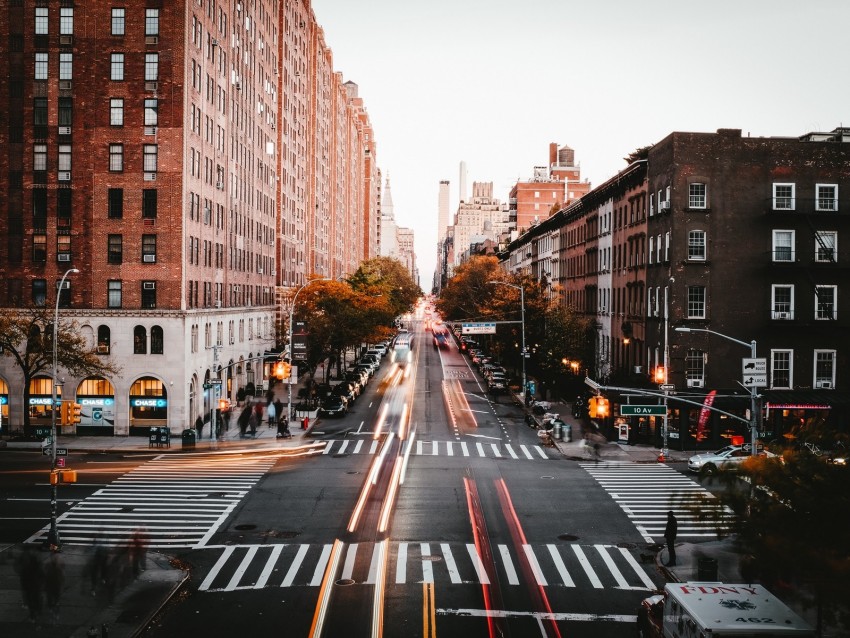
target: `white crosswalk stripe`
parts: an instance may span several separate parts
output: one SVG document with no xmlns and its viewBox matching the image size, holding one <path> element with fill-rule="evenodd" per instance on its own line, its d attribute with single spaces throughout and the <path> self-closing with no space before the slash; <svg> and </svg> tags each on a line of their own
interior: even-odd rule
<svg viewBox="0 0 850 638">
<path fill-rule="evenodd" d="M 410 452 L 411 456 L 443 456 L 457 458 L 509 458 L 515 460 L 551 460 L 545 449 L 537 445 L 488 443 L 476 442 L 471 446 L 464 442 L 457 443 L 450 441 L 426 441 L 416 440 Z M 354 443 L 349 439 L 340 440 L 330 439 L 323 451 L 324 455 L 363 454 L 372 455 L 378 450 L 377 441 L 373 441 L 371 446 L 364 445 L 362 439 Z"/>
<path fill-rule="evenodd" d="M 586 463 L 582 465 L 617 503 L 632 521 L 647 542 L 662 542 L 668 511 L 672 510 L 678 521 L 678 539 L 716 537 L 718 530 L 727 530 L 732 521 L 733 515 L 731 511 L 722 507 L 716 497 L 690 478 L 664 464 L 639 464 Z"/>
<path fill-rule="evenodd" d="M 602 544 L 582 546 L 572 544 L 522 545 L 518 547 L 504 544 L 493 545 L 492 551 L 493 565 L 486 566 L 474 543 L 416 542 L 398 542 L 390 544 L 386 583 L 399 586 L 434 582 L 440 585 L 490 584 L 494 576 L 505 586 L 521 586 L 523 578 L 531 579 L 533 585 L 544 587 L 635 590 L 648 591 L 655 587 L 649 575 L 627 548 Z M 199 587 L 201 591 L 222 592 L 275 587 L 318 587 L 322 581 L 332 545 L 327 544 L 248 545 L 206 546 L 206 550 L 222 549 L 221 554 Z M 379 543 L 355 543 L 344 547 L 343 560 L 336 578 L 350 580 L 357 584 L 374 585 L 377 577 Z"/>
<path fill-rule="evenodd" d="M 84 545 L 99 543 L 106 545 L 126 545 L 137 530 L 143 529 L 149 540 L 149 548 L 199 547 L 204 545 L 247 493 L 277 461 L 277 457 L 264 455 L 248 456 L 217 454 L 185 456 L 168 454 L 155 458 L 135 468 L 76 504 L 56 519 L 62 543 Z M 45 527 L 26 541 L 39 543 L 45 539 L 49 528 Z"/>
</svg>

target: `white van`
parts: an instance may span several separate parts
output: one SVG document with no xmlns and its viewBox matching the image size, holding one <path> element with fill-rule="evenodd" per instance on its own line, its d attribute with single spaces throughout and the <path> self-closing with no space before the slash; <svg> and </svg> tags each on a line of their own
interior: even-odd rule
<svg viewBox="0 0 850 638">
<path fill-rule="evenodd" d="M 683 583 L 668 583 L 663 592 L 642 601 L 638 615 L 638 635 L 647 638 L 710 638 L 724 636 L 739 638 L 750 638 L 815 637 L 815 630 L 788 607 L 760 584 L 731 584 L 712 582 L 687 582 Z"/>
</svg>

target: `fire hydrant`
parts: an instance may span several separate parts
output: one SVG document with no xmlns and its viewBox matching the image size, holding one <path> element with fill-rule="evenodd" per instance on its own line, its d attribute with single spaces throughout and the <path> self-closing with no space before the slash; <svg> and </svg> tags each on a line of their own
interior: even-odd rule
<svg viewBox="0 0 850 638">
<path fill-rule="evenodd" d="M 302 429 L 305 430 L 308 428 L 309 422 L 309 416 L 305 416 L 302 421 Z"/>
</svg>

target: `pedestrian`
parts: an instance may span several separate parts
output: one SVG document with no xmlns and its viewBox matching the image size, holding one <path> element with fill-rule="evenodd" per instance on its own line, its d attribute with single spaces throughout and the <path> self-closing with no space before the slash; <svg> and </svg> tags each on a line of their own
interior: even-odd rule
<svg viewBox="0 0 850 638">
<path fill-rule="evenodd" d="M 54 622 L 58 619 L 58 607 L 62 592 L 64 581 L 64 566 L 58 552 L 51 552 L 45 566 L 45 590 L 47 607 L 51 614 Z"/>
<path fill-rule="evenodd" d="M 243 408 L 237 420 L 240 432 L 240 437 L 245 438 L 250 418 L 252 414 L 252 410 L 250 404 L 246 404 Z"/>
<path fill-rule="evenodd" d="M 132 565 L 133 573 L 136 576 L 146 569 L 146 559 L 148 540 L 147 530 L 143 525 L 135 529 L 131 537 L 130 550 L 130 557 Z"/>
<path fill-rule="evenodd" d="M 199 414 L 195 422 L 195 428 L 197 432 L 197 436 L 198 440 L 202 440 L 202 435 L 204 423 L 202 418 Z"/>
<path fill-rule="evenodd" d="M 258 417 L 257 411 L 254 409 L 250 411 L 248 418 L 248 426 L 252 437 L 256 437 L 257 425 L 258 427 L 260 417 Z"/>
<path fill-rule="evenodd" d="M 274 403 L 270 401 L 267 406 L 267 411 L 268 427 L 273 428 L 276 422 L 276 408 Z"/>
<path fill-rule="evenodd" d="M 676 564 L 675 542 L 677 537 L 678 527 L 678 523 L 673 511 L 668 511 L 667 522 L 664 533 L 667 545 L 669 558 L 665 566 L 675 566 Z"/>
<path fill-rule="evenodd" d="M 28 545 L 24 545 L 21 553 L 18 557 L 16 563 L 24 603 L 28 609 L 31 621 L 35 622 L 41 610 L 42 604 L 42 590 L 44 575 L 42 566 L 32 547 Z"/>
</svg>

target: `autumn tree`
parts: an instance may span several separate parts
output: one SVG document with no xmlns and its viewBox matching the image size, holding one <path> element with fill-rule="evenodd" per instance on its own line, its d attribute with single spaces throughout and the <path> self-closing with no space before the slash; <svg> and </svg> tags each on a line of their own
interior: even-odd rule
<svg viewBox="0 0 850 638">
<path fill-rule="evenodd" d="M 504 278 L 504 273 L 499 267 L 496 256 L 474 256 L 459 266 L 442 291 L 435 305 L 443 318 L 449 321 L 458 321 L 462 320 L 479 321 L 493 317 L 492 301 L 505 291 L 494 290 L 494 286 L 486 284 L 489 281 Z"/>
<path fill-rule="evenodd" d="M 31 380 L 45 372 L 52 377 L 54 352 L 53 341 L 53 331 L 54 313 L 47 308 L 33 308 L 0 310 L 0 354 L 13 360 L 23 376 L 23 405 L 29 405 Z M 120 366 L 96 354 L 93 348 L 81 334 L 78 325 L 73 321 L 60 320 L 57 329 L 56 356 L 57 366 L 75 377 L 105 377 L 120 373 Z M 28 410 L 24 410 L 24 427 L 30 424 Z"/>
<path fill-rule="evenodd" d="M 383 256 L 364 261 L 357 270 L 346 280 L 354 291 L 373 296 L 380 294 L 384 296 L 395 316 L 410 311 L 422 292 L 408 271 L 401 262 L 394 258 Z"/>
</svg>

